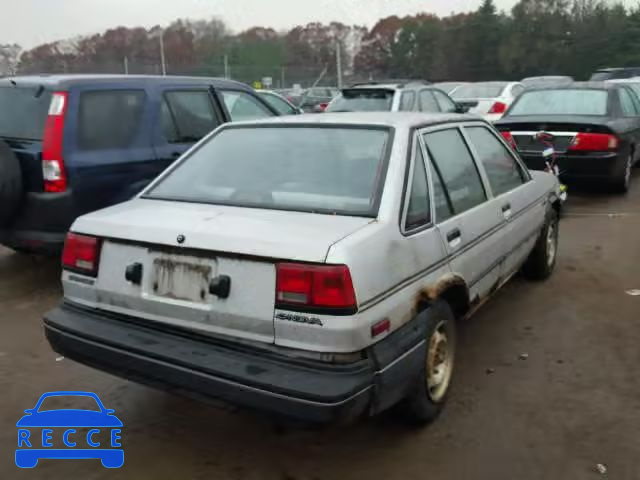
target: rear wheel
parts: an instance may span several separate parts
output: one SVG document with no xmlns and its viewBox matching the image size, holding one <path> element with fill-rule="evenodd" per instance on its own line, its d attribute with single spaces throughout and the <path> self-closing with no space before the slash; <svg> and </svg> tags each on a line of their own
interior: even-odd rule
<svg viewBox="0 0 640 480">
<path fill-rule="evenodd" d="M 439 414 L 445 403 L 453 374 L 455 355 L 455 317 L 451 308 L 446 301 L 437 301 L 429 307 L 429 314 L 426 330 L 426 352 L 415 389 L 398 408 L 404 419 L 413 424 L 424 425 L 434 420 Z"/>
<path fill-rule="evenodd" d="M 525 277 L 531 280 L 545 280 L 551 275 L 555 267 L 557 257 L 559 233 L 559 218 L 557 210 L 553 209 L 548 213 L 546 223 L 533 249 L 523 267 L 522 271 Z"/>
<path fill-rule="evenodd" d="M 22 199 L 23 192 L 22 179 L 22 175 L 19 162 L 16 156 L 6 142 L 0 140 L 0 228 L 8 224 L 14 216 Z"/>
<path fill-rule="evenodd" d="M 619 193 L 624 193 L 628 192 L 629 188 L 632 169 L 633 163 L 633 156 L 629 155 L 624 166 L 624 169 L 615 176 L 612 181 L 612 191 Z"/>
</svg>

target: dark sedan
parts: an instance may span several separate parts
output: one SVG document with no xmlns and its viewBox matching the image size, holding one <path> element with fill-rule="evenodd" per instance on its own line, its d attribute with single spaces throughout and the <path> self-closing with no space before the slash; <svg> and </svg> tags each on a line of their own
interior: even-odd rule
<svg viewBox="0 0 640 480">
<path fill-rule="evenodd" d="M 546 164 L 542 153 L 547 147 L 535 137 L 538 132 L 546 132 L 552 135 L 561 177 L 565 181 L 594 181 L 598 183 L 606 182 L 611 189 L 621 192 L 628 190 L 632 166 L 637 162 L 640 152 L 640 102 L 634 92 L 623 84 L 587 82 L 527 90 L 517 99 L 502 119 L 495 124 L 509 143 L 516 148 L 529 168 L 535 170 L 543 170 Z"/>
</svg>

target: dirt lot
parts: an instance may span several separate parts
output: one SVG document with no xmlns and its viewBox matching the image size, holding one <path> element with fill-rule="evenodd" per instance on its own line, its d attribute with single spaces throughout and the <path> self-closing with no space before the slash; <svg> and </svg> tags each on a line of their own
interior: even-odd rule
<svg viewBox="0 0 640 480">
<path fill-rule="evenodd" d="M 249 479 L 310 480 L 382 478 L 477 479 L 640 479 L 640 298 L 625 294 L 626 289 L 640 289 L 640 172 L 636 171 L 632 192 L 624 198 L 591 193 L 574 194 L 561 227 L 561 256 L 555 275 L 548 283 L 532 284 L 516 278 L 461 329 L 459 362 L 451 400 L 442 417 L 432 427 L 416 431 L 397 425 L 389 415 L 350 426 L 316 430 L 286 425 L 258 414 L 221 409 L 139 386 L 56 357 L 43 338 L 40 316 L 60 299 L 56 261 L 25 257 L 0 249 L 0 478 L 61 479 L 135 478 L 140 479 Z M 12 460 L 18 439 L 15 424 L 25 408 L 31 408 L 43 392 L 53 390 L 84 390 L 96 392 L 124 423 L 125 465 L 119 470 L 106 470 L 96 461 L 41 461 L 35 470 L 19 470 Z M 598 462 L 607 465 L 608 472 L 604 477 L 593 470 Z"/>
</svg>

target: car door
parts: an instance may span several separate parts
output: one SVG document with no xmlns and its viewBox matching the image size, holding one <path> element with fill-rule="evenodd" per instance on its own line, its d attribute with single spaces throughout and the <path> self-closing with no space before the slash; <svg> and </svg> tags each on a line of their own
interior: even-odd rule
<svg viewBox="0 0 640 480">
<path fill-rule="evenodd" d="M 225 117 L 215 99 L 206 85 L 195 87 L 182 87 L 164 88 L 158 91 L 154 139 L 157 162 L 154 174 L 149 180 L 154 178 L 180 156 L 197 142 L 220 125 L 225 122 Z"/>
<path fill-rule="evenodd" d="M 152 178 L 156 159 L 152 143 L 151 129 L 147 126 L 152 122 L 152 107 L 148 93 L 142 86 L 90 84 L 75 88 L 70 93 L 69 111 L 75 113 L 71 119 L 74 128 L 67 128 L 67 159 L 79 214 L 90 212 L 127 200 L 139 191 L 138 186 L 148 177 Z"/>
<path fill-rule="evenodd" d="M 487 296 L 500 281 L 503 252 L 502 234 L 506 223 L 497 201 L 491 197 L 481 170 L 476 163 L 464 138 L 461 128 L 448 126 L 422 131 L 422 137 L 428 152 L 434 194 L 435 214 L 438 231 L 445 246 L 452 271 L 462 276 L 467 283 L 472 300 Z"/>
<path fill-rule="evenodd" d="M 537 188 L 529 173 L 520 161 L 504 143 L 494 130 L 483 124 L 465 125 L 463 130 L 474 155 L 483 168 L 494 198 L 507 224 L 503 238 L 505 260 L 503 264 L 503 278 L 507 278 L 518 269 L 525 260 L 536 240 L 545 216 L 545 198 Z"/>
<path fill-rule="evenodd" d="M 628 139 L 631 143 L 637 146 L 640 146 L 640 106 L 636 94 L 628 87 L 624 86 L 619 89 L 619 97 L 621 113 L 624 119 L 625 128 Z M 640 153 L 640 148 L 635 148 L 635 161 Z"/>
</svg>

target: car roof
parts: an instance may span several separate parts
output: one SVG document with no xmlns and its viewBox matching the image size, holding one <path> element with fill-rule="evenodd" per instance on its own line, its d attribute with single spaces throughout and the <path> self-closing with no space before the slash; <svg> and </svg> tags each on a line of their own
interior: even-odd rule
<svg viewBox="0 0 640 480">
<path fill-rule="evenodd" d="M 283 116 L 247 122 L 239 122 L 228 125 L 233 126 L 262 126 L 266 124 L 283 125 L 294 125 L 307 124 L 311 126 L 318 125 L 371 126 L 377 126 L 399 128 L 414 128 L 453 122 L 476 121 L 485 121 L 481 118 L 473 115 L 438 113 L 404 112 L 342 112 L 338 113 L 307 114 L 292 116 Z"/>
<path fill-rule="evenodd" d="M 541 90 L 558 90 L 562 89 L 571 90 L 581 89 L 606 90 L 610 90 L 620 88 L 619 83 L 600 81 L 588 81 L 584 82 L 575 82 L 567 84 L 563 84 L 543 85 L 535 86 L 527 90 L 529 92 Z"/>
<path fill-rule="evenodd" d="M 15 86 L 25 85 L 32 86 L 37 86 L 41 85 L 45 87 L 58 88 L 64 88 L 79 84 L 122 83 L 141 84 L 158 83 L 163 84 L 190 83 L 212 85 L 219 88 L 251 89 L 250 87 L 242 83 L 226 79 L 210 77 L 167 76 L 149 75 L 131 75 L 117 74 L 113 75 L 93 74 L 53 75 L 46 75 L 36 75 L 9 77 L 0 79 L 0 86 L 10 85 Z"/>
</svg>

